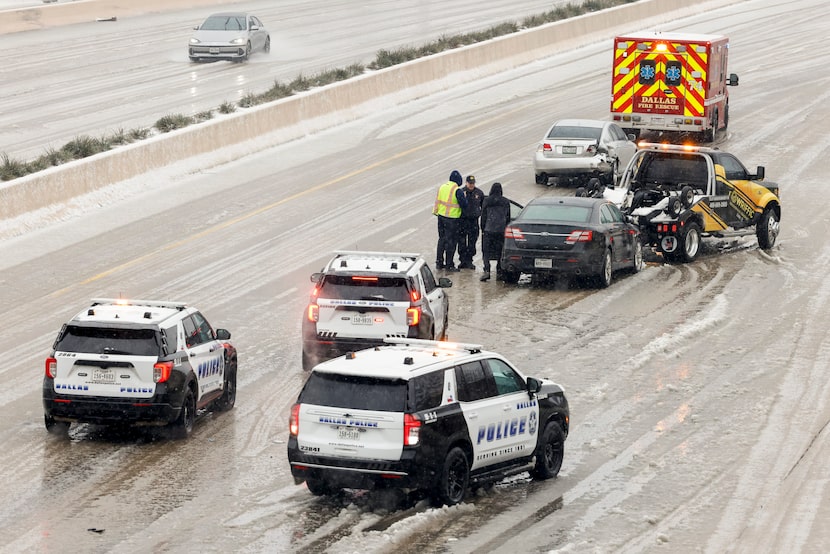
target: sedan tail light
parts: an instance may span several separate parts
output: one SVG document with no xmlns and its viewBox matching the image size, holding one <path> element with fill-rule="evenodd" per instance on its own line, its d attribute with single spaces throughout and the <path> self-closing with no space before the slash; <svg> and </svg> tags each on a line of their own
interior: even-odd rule
<svg viewBox="0 0 830 554">
<path fill-rule="evenodd" d="M 592 155 L 596 153 L 597 151 L 597 145 L 591 144 L 593 145 L 588 146 L 586 150 L 587 153 Z"/>
<path fill-rule="evenodd" d="M 591 242 L 593 239 L 593 231 L 589 230 L 573 230 L 567 238 L 565 242 L 568 244 L 573 244 L 581 242 Z"/>
<path fill-rule="evenodd" d="M 508 238 L 521 241 L 526 240 L 520 228 L 512 226 L 507 226 L 505 229 L 505 238 Z"/>
<path fill-rule="evenodd" d="M 55 378 L 57 373 L 57 363 L 55 358 L 50 357 L 45 359 L 45 376 L 49 378 Z"/>
</svg>

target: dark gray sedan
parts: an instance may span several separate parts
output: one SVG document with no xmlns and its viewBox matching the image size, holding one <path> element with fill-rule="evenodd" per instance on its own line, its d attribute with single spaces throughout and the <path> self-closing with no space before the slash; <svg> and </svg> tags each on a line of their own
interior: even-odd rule
<svg viewBox="0 0 830 554">
<path fill-rule="evenodd" d="M 645 266 L 639 227 L 628 221 L 616 205 L 602 198 L 573 197 L 543 197 L 531 200 L 505 230 L 505 240 L 501 262 L 503 281 L 516 283 L 522 273 L 543 276 L 565 275 L 570 277 L 585 276 L 600 288 L 610 286 L 614 270 L 629 269 L 637 273 Z"/>
<path fill-rule="evenodd" d="M 266 53 L 270 51 L 270 36 L 264 25 L 256 16 L 242 12 L 226 12 L 211 15 L 200 25 L 194 28 L 195 32 L 190 39 L 188 54 L 191 61 L 196 61 L 222 59 L 237 61 L 246 61 L 253 51 L 262 51 Z"/>
</svg>

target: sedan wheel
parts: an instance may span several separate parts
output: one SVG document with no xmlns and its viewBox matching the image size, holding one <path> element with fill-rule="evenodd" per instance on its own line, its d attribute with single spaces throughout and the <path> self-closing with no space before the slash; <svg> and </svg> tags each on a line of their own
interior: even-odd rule
<svg viewBox="0 0 830 554">
<path fill-rule="evenodd" d="M 607 288 L 612 283 L 612 257 L 610 249 L 606 248 L 601 271 L 596 277 L 596 283 L 599 288 Z"/>
<path fill-rule="evenodd" d="M 270 40 L 270 37 L 266 37 L 266 38 L 263 50 L 265 54 L 270 52 L 271 43 Z"/>
<path fill-rule="evenodd" d="M 633 258 L 633 269 L 632 267 L 634 273 L 640 272 L 645 266 L 643 248 L 642 241 L 638 238 L 635 239 Z"/>
</svg>

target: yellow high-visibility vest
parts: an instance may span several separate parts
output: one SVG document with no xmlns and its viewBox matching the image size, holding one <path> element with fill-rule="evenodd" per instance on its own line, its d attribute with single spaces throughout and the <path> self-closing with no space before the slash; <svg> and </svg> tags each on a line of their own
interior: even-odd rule
<svg viewBox="0 0 830 554">
<path fill-rule="evenodd" d="M 456 192 L 459 187 L 454 181 L 449 181 L 440 187 L 434 205 L 433 214 L 450 218 L 460 218 L 462 211 L 456 197 Z"/>
</svg>

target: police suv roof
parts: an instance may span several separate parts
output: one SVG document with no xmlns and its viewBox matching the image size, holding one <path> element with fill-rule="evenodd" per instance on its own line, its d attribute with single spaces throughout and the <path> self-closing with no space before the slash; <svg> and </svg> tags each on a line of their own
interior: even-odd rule
<svg viewBox="0 0 830 554">
<path fill-rule="evenodd" d="M 72 319 L 72 323 L 103 323 L 124 324 L 128 323 L 141 324 L 158 324 L 186 309 L 185 303 L 141 300 L 113 299 L 93 299 L 91 305 L 80 312 Z"/>
<path fill-rule="evenodd" d="M 407 274 L 421 256 L 416 253 L 362 252 L 358 251 L 337 251 L 335 256 L 324 269 L 328 273 L 346 272 L 351 273 L 359 272 Z"/>
<path fill-rule="evenodd" d="M 484 355 L 491 357 L 502 357 L 494 353 L 481 351 L 481 346 L 448 342 L 413 339 L 386 339 L 387 345 L 349 353 L 317 365 L 313 372 L 333 373 L 342 375 L 367 376 L 388 379 L 400 379 L 407 380 L 450 363 L 457 363 L 462 360 L 467 361 L 480 358 Z"/>
</svg>

